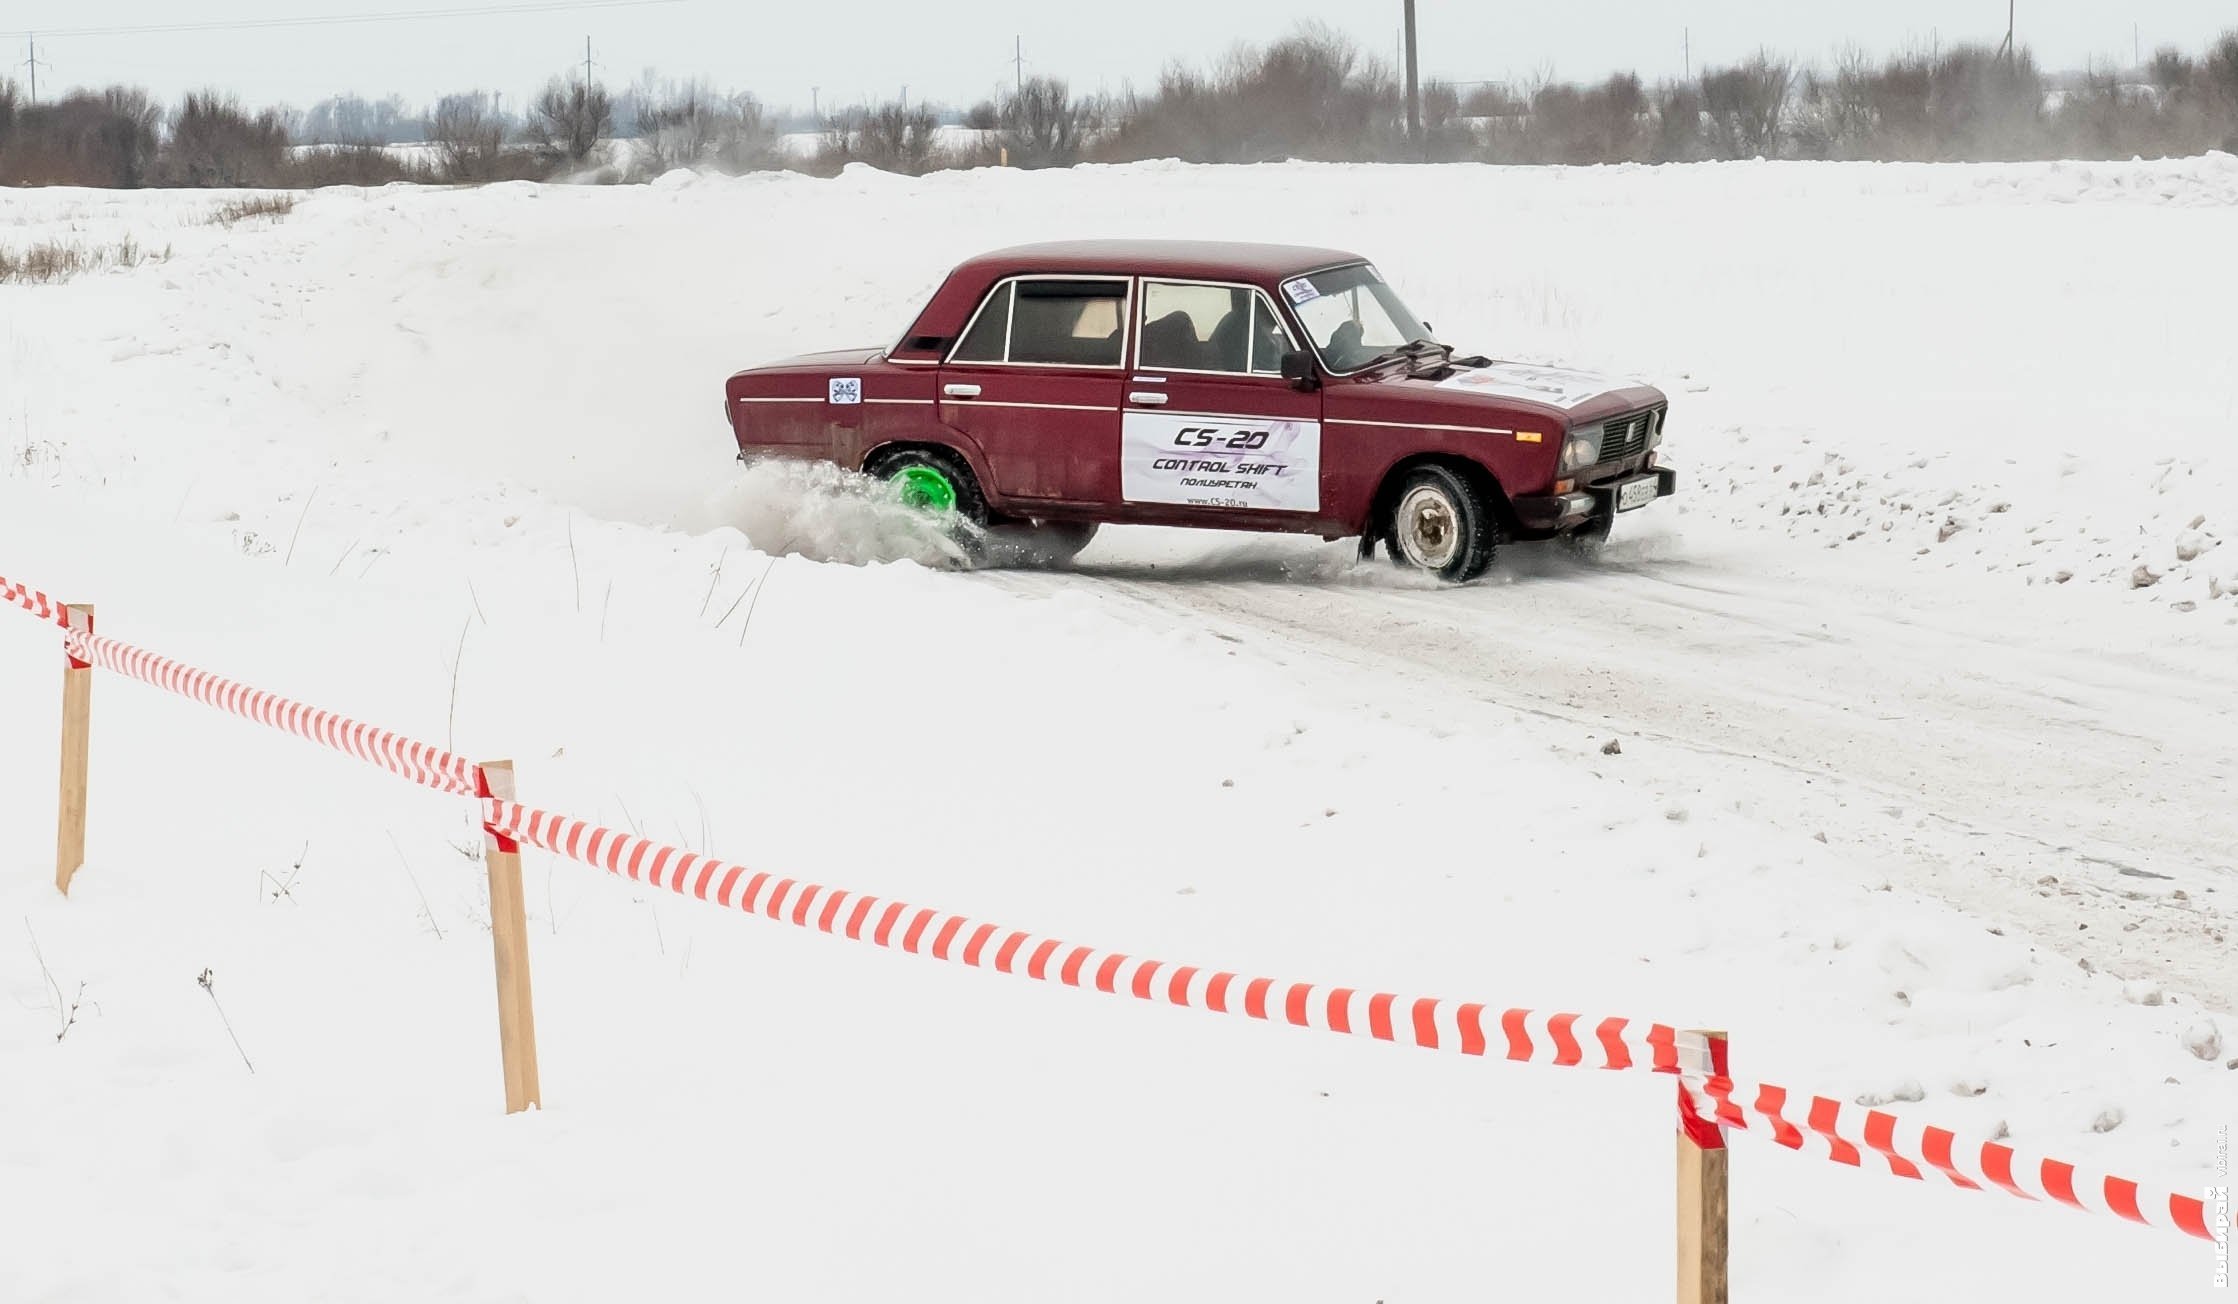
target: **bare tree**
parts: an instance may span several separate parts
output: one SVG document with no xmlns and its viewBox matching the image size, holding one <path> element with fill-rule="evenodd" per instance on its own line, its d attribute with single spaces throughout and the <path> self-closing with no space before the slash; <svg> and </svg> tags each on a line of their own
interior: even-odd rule
<svg viewBox="0 0 2238 1304">
<path fill-rule="evenodd" d="M 1760 53 L 1741 65 L 1706 72 L 1701 80 L 1701 93 L 1713 151 L 1720 158 L 1737 159 L 1778 156 L 1783 116 L 1793 79 L 1792 66 Z"/>
<path fill-rule="evenodd" d="M 187 94 L 173 118 L 171 135 L 158 152 L 155 168 L 166 184 L 195 187 L 244 187 L 278 183 L 286 164 L 290 138 L 278 112 L 269 109 L 250 115 L 237 100 L 213 91 Z"/>
<path fill-rule="evenodd" d="M 577 162 L 586 159 L 613 124 L 613 105 L 603 86 L 554 78 L 533 105 L 529 131 L 532 138 L 547 151 Z"/>
<path fill-rule="evenodd" d="M 441 169 L 447 179 L 460 182 L 477 181 L 492 177 L 504 148 L 505 127 L 480 91 L 443 96 L 429 122 L 427 137 L 437 148 Z"/>
<path fill-rule="evenodd" d="M 760 102 L 750 95 L 721 95 L 694 81 L 659 92 L 639 92 L 633 109 L 638 140 L 632 170 L 639 176 L 656 175 L 673 167 L 707 165 L 732 173 L 776 168 L 782 162 L 775 132 Z"/>
<path fill-rule="evenodd" d="M 1088 113 L 1087 107 L 1072 100 L 1067 84 L 1061 79 L 1038 77 L 1026 81 L 1003 103 L 999 116 L 999 138 L 1014 165 L 1027 168 L 1066 167 L 1079 162 Z"/>
<path fill-rule="evenodd" d="M 816 161 L 824 171 L 833 171 L 849 162 L 860 162 L 882 170 L 918 175 L 930 170 L 934 162 L 938 117 L 929 106 L 906 107 L 898 102 L 889 102 L 868 110 L 854 110 L 828 119 Z"/>
</svg>

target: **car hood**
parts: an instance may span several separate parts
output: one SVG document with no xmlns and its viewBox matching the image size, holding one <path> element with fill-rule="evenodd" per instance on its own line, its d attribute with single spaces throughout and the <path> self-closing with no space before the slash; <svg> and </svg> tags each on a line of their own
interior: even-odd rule
<svg viewBox="0 0 2238 1304">
<path fill-rule="evenodd" d="M 1442 379 L 1407 377 L 1399 381 L 1410 399 L 1432 402 L 1451 416 L 1497 424 L 1504 418 L 1527 414 L 1575 426 L 1666 401 L 1659 390 L 1618 377 L 1565 368 L 1513 362 L 1496 361 L 1482 367 L 1457 367 Z"/>
<path fill-rule="evenodd" d="M 746 370 L 753 371 L 790 370 L 820 367 L 846 367 L 867 365 L 881 358 L 886 351 L 881 348 L 855 348 L 800 354 L 760 364 Z"/>
</svg>

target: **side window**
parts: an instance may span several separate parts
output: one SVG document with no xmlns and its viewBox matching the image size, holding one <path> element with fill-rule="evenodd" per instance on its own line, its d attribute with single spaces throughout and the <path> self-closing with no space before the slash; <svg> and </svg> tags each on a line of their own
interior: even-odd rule
<svg viewBox="0 0 2238 1304">
<path fill-rule="evenodd" d="M 1283 356 L 1295 348 L 1278 315 L 1263 294 L 1254 294 L 1252 306 L 1252 324 L 1249 365 L 1254 374 L 1279 375 Z"/>
<path fill-rule="evenodd" d="M 1123 359 L 1123 310 L 1128 289 L 1124 281 L 1020 280 L 1014 283 L 1007 361 L 1017 363 L 1118 367 Z"/>
<path fill-rule="evenodd" d="M 999 285 L 992 293 L 952 355 L 952 360 L 962 362 L 1001 362 L 1004 358 L 1010 323 L 1015 282 Z"/>
<path fill-rule="evenodd" d="M 1150 281 L 1144 284 L 1143 321 L 1139 363 L 1143 368 L 1242 373 L 1249 369 L 1249 333 L 1252 291 L 1239 287 Z"/>
</svg>

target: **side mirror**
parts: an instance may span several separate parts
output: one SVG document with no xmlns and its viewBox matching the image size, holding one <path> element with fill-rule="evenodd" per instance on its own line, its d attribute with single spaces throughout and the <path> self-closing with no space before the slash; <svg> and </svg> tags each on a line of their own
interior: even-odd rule
<svg viewBox="0 0 2238 1304">
<path fill-rule="evenodd" d="M 1308 389 L 1317 387 L 1318 381 L 1312 358 L 1307 352 L 1293 349 L 1285 353 L 1280 360 L 1280 375 L 1297 388 Z"/>
</svg>

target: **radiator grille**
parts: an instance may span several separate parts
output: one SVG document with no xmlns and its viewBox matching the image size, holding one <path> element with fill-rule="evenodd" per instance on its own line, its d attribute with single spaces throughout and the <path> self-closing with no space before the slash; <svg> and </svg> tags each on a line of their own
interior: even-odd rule
<svg viewBox="0 0 2238 1304">
<path fill-rule="evenodd" d="M 1635 456 L 1645 450 L 1650 436 L 1658 427 L 1664 416 L 1664 409 L 1656 408 L 1611 419 L 1604 427 L 1599 460 L 1604 463 L 1616 461 Z"/>
</svg>

